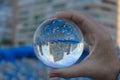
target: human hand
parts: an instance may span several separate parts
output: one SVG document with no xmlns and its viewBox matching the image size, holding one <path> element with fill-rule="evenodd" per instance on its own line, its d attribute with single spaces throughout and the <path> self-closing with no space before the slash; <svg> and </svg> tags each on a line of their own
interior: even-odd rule
<svg viewBox="0 0 120 80">
<path fill-rule="evenodd" d="M 120 69 L 120 63 L 115 50 L 114 45 L 110 36 L 106 30 L 105 30 L 103 26 L 94 20 L 90 18 L 90 17 L 83 13 L 81 13 L 74 11 L 64 11 L 66 12 L 61 12 L 57 13 L 55 17 L 58 18 L 62 18 L 67 19 L 75 23 L 80 29 L 81 30 L 85 40 L 89 46 L 91 50 L 90 49 L 90 54 L 81 62 L 75 65 L 65 68 L 51 70 L 48 75 L 50 76 L 48 77 L 61 77 L 65 78 L 78 77 L 89 77 L 93 79 L 102 80 L 115 80 Z"/>
</svg>

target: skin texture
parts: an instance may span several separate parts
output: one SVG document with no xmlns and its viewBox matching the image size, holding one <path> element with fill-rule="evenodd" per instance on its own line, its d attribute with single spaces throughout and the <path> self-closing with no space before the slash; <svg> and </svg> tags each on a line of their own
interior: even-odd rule
<svg viewBox="0 0 120 80">
<path fill-rule="evenodd" d="M 115 48 L 114 48 L 112 40 L 108 32 L 104 29 L 103 25 L 100 24 L 88 16 L 87 15 L 87 14 L 74 11 L 66 11 L 62 12 L 58 12 L 54 17 L 58 18 L 62 18 L 67 19 L 72 21 L 76 24 L 77 24 L 80 29 L 82 32 L 85 40 L 89 46 L 91 50 L 90 49 L 90 54 L 81 62 L 77 64 L 66 68 L 56 69 L 51 70 L 48 74 L 49 77 L 61 77 L 65 78 L 78 77 L 89 77 L 93 79 L 94 80 L 116 80 L 117 77 L 120 70 L 120 62 L 117 56 L 117 54 Z"/>
</svg>

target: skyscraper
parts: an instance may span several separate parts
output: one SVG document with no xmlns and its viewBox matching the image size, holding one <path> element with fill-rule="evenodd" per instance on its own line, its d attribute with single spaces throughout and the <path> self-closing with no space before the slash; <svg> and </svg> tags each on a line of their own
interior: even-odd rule
<svg viewBox="0 0 120 80">
<path fill-rule="evenodd" d="M 0 43 L 3 44 L 4 44 L 11 41 L 11 37 L 12 33 L 11 35 L 12 28 L 11 30 L 11 23 L 10 25 L 12 18 L 11 14 L 12 16 L 12 10 L 10 6 L 9 0 L 0 0 Z"/>
</svg>

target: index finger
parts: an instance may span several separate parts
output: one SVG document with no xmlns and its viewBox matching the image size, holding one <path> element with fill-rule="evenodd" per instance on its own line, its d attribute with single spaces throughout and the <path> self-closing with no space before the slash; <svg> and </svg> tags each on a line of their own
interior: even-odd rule
<svg viewBox="0 0 120 80">
<path fill-rule="evenodd" d="M 85 23 L 85 18 L 83 14 L 75 11 L 64 11 L 62 12 L 57 12 L 55 17 L 59 18 L 63 18 L 71 21 L 78 25 L 78 26 L 82 32 L 84 36 L 84 33 L 87 33 L 89 29 L 89 32 L 91 27 L 83 26 L 84 21 Z"/>
<path fill-rule="evenodd" d="M 54 17 L 67 19 L 72 21 L 76 24 L 77 24 L 81 31 L 82 31 L 83 35 L 87 34 L 96 33 L 100 33 L 101 35 L 101 30 L 105 32 L 102 28 L 100 24 L 96 21 L 91 18 L 91 17 L 87 15 L 87 13 L 80 12 L 74 11 L 64 11 L 56 13 L 56 16 Z"/>
</svg>

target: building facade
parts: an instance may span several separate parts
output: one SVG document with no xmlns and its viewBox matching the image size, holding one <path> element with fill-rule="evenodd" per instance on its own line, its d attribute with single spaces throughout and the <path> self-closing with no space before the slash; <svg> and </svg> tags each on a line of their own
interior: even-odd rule
<svg viewBox="0 0 120 80">
<path fill-rule="evenodd" d="M 78 11 L 82 11 L 86 12 L 96 20 L 97 20 L 105 26 L 106 26 L 107 30 L 112 34 L 113 39 L 117 38 L 116 37 L 115 35 L 116 29 L 116 7 L 117 9 L 116 1 L 114 0 L 79 0 L 73 1 L 75 0 L 69 0 L 69 2 L 64 0 L 20 0 L 18 4 L 18 16 L 17 14 L 18 20 L 18 24 L 16 34 L 17 39 L 16 40 L 17 44 L 25 44 L 32 45 L 32 43 L 34 32 L 38 26 L 39 26 L 42 21 L 51 16 L 55 14 L 55 12 L 65 10 L 69 10 L 73 9 Z"/>
<path fill-rule="evenodd" d="M 11 9 L 9 0 L 0 0 L 0 43 L 1 45 L 7 42 L 4 41 L 10 42 L 12 34 L 11 35 L 12 29 L 11 25 L 12 15 L 12 9 Z"/>
</svg>

